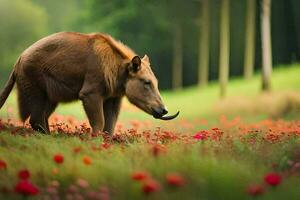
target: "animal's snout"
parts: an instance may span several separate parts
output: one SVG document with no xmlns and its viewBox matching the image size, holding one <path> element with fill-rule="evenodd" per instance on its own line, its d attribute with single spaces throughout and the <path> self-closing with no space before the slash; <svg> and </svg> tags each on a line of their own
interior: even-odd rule
<svg viewBox="0 0 300 200">
<path fill-rule="evenodd" d="M 163 106 L 162 113 L 164 115 L 168 113 L 168 110 L 164 107 Z"/>
<path fill-rule="evenodd" d="M 158 116 L 162 116 L 167 114 L 168 112 L 168 110 L 163 106 L 164 107 L 159 107 L 153 108 L 154 115 Z"/>
</svg>

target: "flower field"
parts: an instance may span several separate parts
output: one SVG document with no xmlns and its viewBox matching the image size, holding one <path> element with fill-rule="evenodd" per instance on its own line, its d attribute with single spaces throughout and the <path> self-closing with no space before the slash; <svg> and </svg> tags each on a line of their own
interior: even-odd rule
<svg viewBox="0 0 300 200">
<path fill-rule="evenodd" d="M 166 127 L 154 127 L 150 122 L 142 122 L 132 121 L 128 127 L 118 124 L 116 133 L 112 138 L 102 134 L 87 133 L 89 129 L 86 124 L 70 117 L 54 116 L 51 121 L 52 135 L 44 135 L 34 132 L 27 127 L 21 128 L 19 123 L 11 120 L 9 122 L 1 121 L 0 126 L 1 133 L 0 140 L 0 178 L 1 199 L 20 199 L 24 197 L 29 197 L 39 199 L 117 199 L 180 199 L 184 198 L 193 199 L 250 199 L 256 197 L 262 199 L 298 199 L 300 195 L 299 189 L 300 181 L 300 121 L 266 120 L 255 123 L 244 123 L 240 118 L 228 119 L 224 116 L 220 117 L 217 126 L 210 127 L 204 119 L 191 123 L 187 120 L 167 123 Z M 175 130 L 176 126 L 187 127 L 179 132 Z"/>
<path fill-rule="evenodd" d="M 300 199 L 300 130 L 299 99 L 300 84 L 298 76 L 300 67 L 295 67 L 274 71 L 273 93 L 266 95 L 258 95 L 254 92 L 259 86 L 259 76 L 250 82 L 232 81 L 229 86 L 229 98 L 219 102 L 217 85 L 211 85 L 202 91 L 195 89 L 188 89 L 178 93 L 164 93 L 163 95 L 170 110 L 181 110 L 180 116 L 175 120 L 159 123 L 125 102 L 113 137 L 98 133 L 91 133 L 80 105 L 61 106 L 50 120 L 51 134 L 47 135 L 32 131 L 27 123 L 23 126 L 17 119 L 16 99 L 14 92 L 0 112 L 0 199 L 40 199 L 44 200 L 61 199 L 79 200 L 148 199 L 263 199 L 283 199 L 296 200 Z M 195 105 L 195 99 L 202 100 Z"/>
</svg>

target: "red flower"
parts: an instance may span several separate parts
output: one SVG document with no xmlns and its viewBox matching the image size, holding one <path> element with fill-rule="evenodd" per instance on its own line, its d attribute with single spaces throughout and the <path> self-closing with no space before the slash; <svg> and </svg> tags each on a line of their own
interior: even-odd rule
<svg viewBox="0 0 300 200">
<path fill-rule="evenodd" d="M 76 153 L 78 153 L 82 150 L 81 147 L 75 147 L 74 149 L 73 147 L 73 152 Z"/>
<path fill-rule="evenodd" d="M 18 173 L 18 175 L 19 179 L 24 180 L 26 180 L 30 178 L 30 172 L 26 169 L 22 169 L 24 170 L 20 170 Z"/>
<path fill-rule="evenodd" d="M 150 176 L 147 172 L 141 171 L 136 171 L 138 172 L 134 172 L 131 176 L 132 179 L 138 181 L 142 181 L 147 179 L 151 177 Z"/>
<path fill-rule="evenodd" d="M 207 139 L 208 135 L 208 132 L 206 131 L 200 131 L 196 133 L 193 137 L 194 139 L 199 140 L 203 140 Z"/>
<path fill-rule="evenodd" d="M 82 160 L 85 165 L 91 165 L 92 163 L 92 161 L 90 157 L 86 155 L 82 157 L 84 158 Z"/>
<path fill-rule="evenodd" d="M 282 179 L 280 175 L 277 173 L 267 173 L 269 174 L 265 175 L 264 180 L 266 183 L 272 186 L 276 186 L 280 184 Z"/>
<path fill-rule="evenodd" d="M 160 190 L 161 188 L 160 184 L 156 181 L 151 179 L 148 180 L 143 183 L 142 189 L 145 194 L 147 194 L 155 192 Z"/>
<path fill-rule="evenodd" d="M 59 154 L 55 154 L 57 155 L 54 155 L 53 159 L 55 163 L 56 162 L 58 164 L 62 164 L 64 162 L 64 158 L 63 155 Z"/>
<path fill-rule="evenodd" d="M 264 187 L 262 185 L 254 184 L 253 185 L 249 185 L 246 190 L 247 194 L 252 195 L 250 196 L 255 196 L 262 195 L 265 191 Z"/>
<path fill-rule="evenodd" d="M 7 165 L 5 161 L 4 160 L 0 160 L 0 171 L 2 169 L 6 169 L 7 167 Z"/>
<path fill-rule="evenodd" d="M 298 162 L 294 164 L 294 168 L 299 169 L 300 169 L 300 162 Z M 0 168 L 1 170 L 1 166 Z"/>
<path fill-rule="evenodd" d="M 168 184 L 174 186 L 183 186 L 185 183 L 185 179 L 181 176 L 177 174 L 173 173 L 171 174 L 167 174 L 166 179 Z"/>
<path fill-rule="evenodd" d="M 33 195 L 31 196 L 36 195 L 39 193 L 39 189 L 29 181 L 27 180 L 20 180 L 17 184 L 14 189 L 15 191 L 16 192 L 23 195 L 28 196 Z"/>
<path fill-rule="evenodd" d="M 102 144 L 101 145 L 101 149 L 107 149 L 112 145 L 108 143 L 104 143 Z"/>
</svg>

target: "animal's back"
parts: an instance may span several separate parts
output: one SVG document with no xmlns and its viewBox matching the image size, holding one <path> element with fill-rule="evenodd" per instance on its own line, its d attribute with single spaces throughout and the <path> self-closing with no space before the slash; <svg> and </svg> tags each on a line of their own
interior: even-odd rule
<svg viewBox="0 0 300 200">
<path fill-rule="evenodd" d="M 71 76 L 75 74 L 81 73 L 84 68 L 81 64 L 85 63 L 90 53 L 91 49 L 88 41 L 89 39 L 87 35 L 69 32 L 62 32 L 60 33 L 54 34 L 44 38 L 38 41 L 25 50 L 21 55 L 22 59 L 23 67 L 28 68 L 32 70 L 39 70 L 50 71 L 53 73 L 61 74 L 60 73 L 62 69 L 65 77 L 69 72 Z"/>
<path fill-rule="evenodd" d="M 90 64 L 89 62 L 95 62 L 96 59 L 92 58 L 93 54 L 88 35 L 69 32 L 63 32 L 61 33 L 53 34 L 38 41 L 24 51 L 21 56 L 21 61 L 17 69 L 18 74 L 17 83 L 18 87 L 22 89 L 23 85 L 35 85 L 41 90 L 45 91 L 50 99 L 57 102 L 63 101 L 67 102 L 78 98 L 78 94 L 82 86 L 86 71 Z"/>
</svg>

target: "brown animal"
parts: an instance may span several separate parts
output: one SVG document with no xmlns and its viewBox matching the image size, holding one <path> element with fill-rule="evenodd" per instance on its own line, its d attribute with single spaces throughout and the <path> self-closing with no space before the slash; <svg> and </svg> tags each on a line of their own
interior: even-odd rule
<svg viewBox="0 0 300 200">
<path fill-rule="evenodd" d="M 59 102 L 68 102 L 79 99 L 83 102 L 83 105 L 91 126 L 94 132 L 101 131 L 105 131 L 109 133 L 113 133 L 115 125 L 119 113 L 122 96 L 127 96 L 129 101 L 147 113 L 157 118 L 167 120 L 177 117 L 178 113 L 172 116 L 164 116 L 168 112 L 162 102 L 158 88 L 158 83 L 156 78 L 151 69 L 149 59 L 146 54 L 142 59 L 138 56 L 129 48 L 120 42 L 105 34 L 84 34 L 72 32 L 61 32 L 46 37 L 38 41 L 24 51 L 19 57 L 0 97 L 0 108 L 2 107 L 12 89 L 15 82 L 17 83 L 18 99 L 20 117 L 24 121 L 30 116 L 30 123 L 33 129 L 43 132 L 49 132 L 48 118 L 53 113 Z"/>
</svg>

